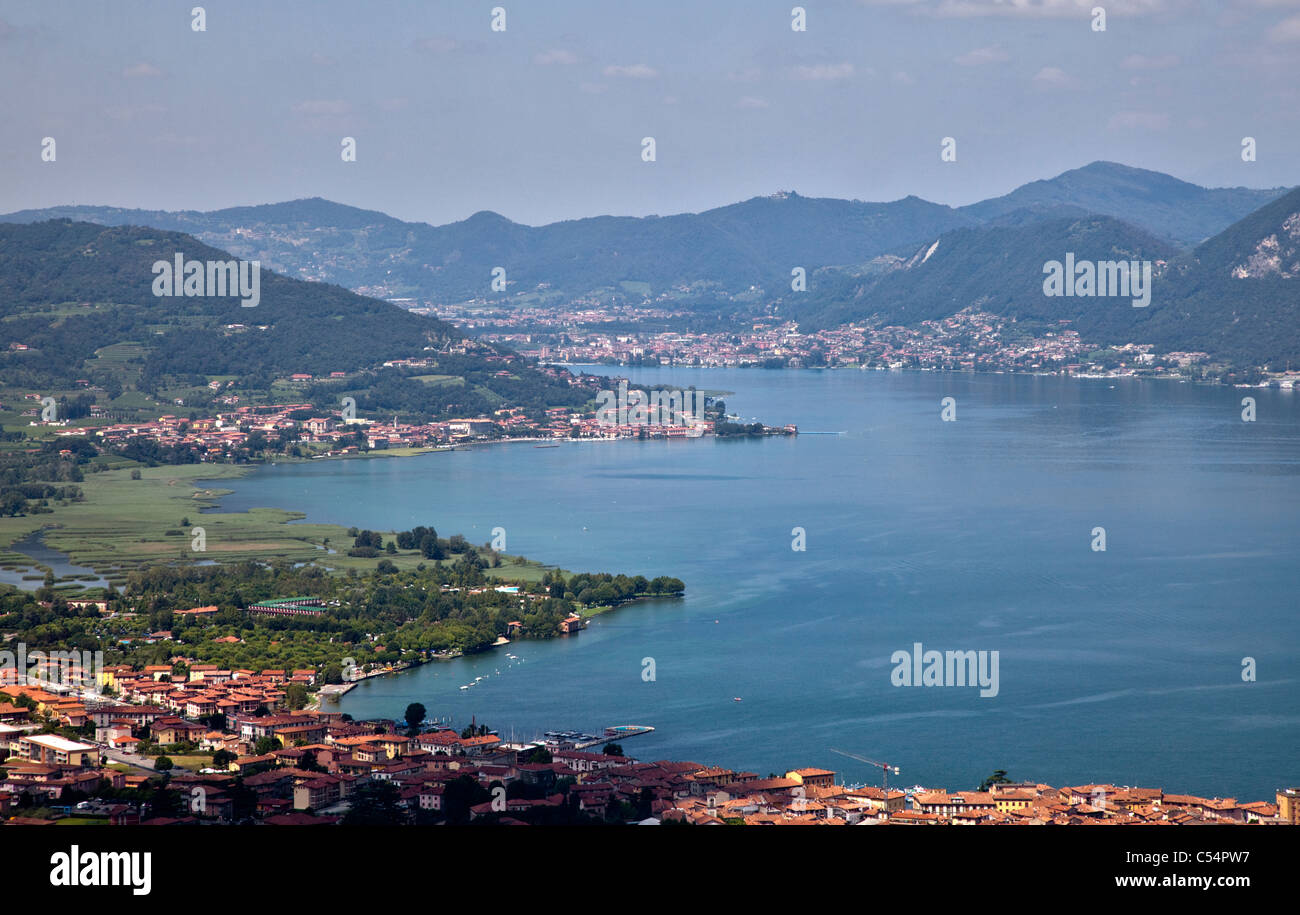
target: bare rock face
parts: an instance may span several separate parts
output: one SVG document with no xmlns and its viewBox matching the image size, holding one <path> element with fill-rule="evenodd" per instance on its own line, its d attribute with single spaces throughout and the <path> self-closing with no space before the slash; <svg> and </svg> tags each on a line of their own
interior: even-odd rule
<svg viewBox="0 0 1300 915">
<path fill-rule="evenodd" d="M 1253 253 L 1245 262 L 1233 268 L 1232 273 L 1233 278 L 1255 278 L 1274 275 L 1284 279 L 1291 279 L 1300 276 L 1300 212 L 1290 214 L 1283 222 L 1280 231 L 1267 236 L 1257 244 Z"/>
</svg>

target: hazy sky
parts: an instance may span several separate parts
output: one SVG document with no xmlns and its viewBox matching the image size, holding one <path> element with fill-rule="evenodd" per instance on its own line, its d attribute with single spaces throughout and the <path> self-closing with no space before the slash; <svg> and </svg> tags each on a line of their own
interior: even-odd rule
<svg viewBox="0 0 1300 915">
<path fill-rule="evenodd" d="M 640 215 L 695 211 L 787 188 L 806 195 L 888 200 L 912 194 L 955 206 L 1102 158 L 1158 170 L 1201 184 L 1267 186 L 1300 184 L 1300 0 L 848 0 L 806 3 L 807 32 L 794 32 L 789 0 L 592 0 L 207 2 L 205 33 L 191 30 L 191 2 L 0 2 L 0 211 L 75 203 L 170 209 L 208 209 L 318 196 L 436 225 L 488 208 L 529 225 L 603 213 Z M 957 139 L 957 162 L 940 161 L 940 140 Z M 41 162 L 42 137 L 56 138 L 57 161 Z M 1241 161 L 1244 136 L 1257 139 L 1258 161 Z M 654 136 L 658 161 L 642 162 L 641 139 Z M 356 138 L 357 162 L 340 160 L 344 136 Z M 506 9 L 505 32 L 490 29 L 493 6 Z M 1091 28 L 1094 5 L 1108 13 L 1104 33 Z"/>
</svg>

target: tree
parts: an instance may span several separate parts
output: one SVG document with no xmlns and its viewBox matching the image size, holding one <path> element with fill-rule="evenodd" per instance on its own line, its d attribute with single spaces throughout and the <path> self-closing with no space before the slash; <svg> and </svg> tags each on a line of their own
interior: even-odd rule
<svg viewBox="0 0 1300 915">
<path fill-rule="evenodd" d="M 235 754 L 228 750 L 222 749 L 215 752 L 213 756 L 213 768 L 220 769 L 228 769 L 230 764 L 237 758 Z"/>
<path fill-rule="evenodd" d="M 999 769 L 995 771 L 992 775 L 984 779 L 978 790 L 982 792 L 988 791 L 991 786 L 997 784 L 1010 784 L 1013 782 L 1007 776 L 1007 771 Z"/>
<path fill-rule="evenodd" d="M 285 702 L 289 709 L 296 710 L 302 709 L 306 706 L 308 699 L 308 694 L 305 685 L 301 683 L 289 683 L 285 689 Z"/>
<path fill-rule="evenodd" d="M 424 721 L 427 711 L 424 705 L 418 702 L 413 702 L 408 705 L 405 711 L 405 719 L 410 729 L 415 730 Z"/>
<path fill-rule="evenodd" d="M 155 762 L 154 767 L 155 771 L 165 772 L 174 768 L 174 763 L 168 756 L 160 756 Z"/>
<path fill-rule="evenodd" d="M 279 739 L 269 736 L 265 736 L 257 740 L 254 747 L 254 755 L 266 755 L 277 749 L 281 749 L 281 743 Z"/>
<path fill-rule="evenodd" d="M 602 754 L 608 756 L 624 757 L 625 755 L 623 749 L 619 744 L 611 742 L 605 745 L 602 750 Z"/>
<path fill-rule="evenodd" d="M 399 795 L 398 789 L 391 782 L 381 781 L 366 784 L 356 790 L 352 796 L 351 807 L 342 822 L 346 825 L 392 825 L 404 823 L 404 816 L 398 805 Z"/>
</svg>

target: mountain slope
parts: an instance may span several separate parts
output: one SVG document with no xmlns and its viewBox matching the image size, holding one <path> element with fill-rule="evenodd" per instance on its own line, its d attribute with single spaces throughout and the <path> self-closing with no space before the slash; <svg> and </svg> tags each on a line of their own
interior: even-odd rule
<svg viewBox="0 0 1300 915">
<path fill-rule="evenodd" d="M 509 295 L 544 288 L 573 297 L 597 290 L 619 293 L 621 283 L 648 283 L 653 293 L 696 283 L 738 293 L 756 285 L 786 285 L 792 266 L 816 267 L 867 260 L 899 244 L 907 244 L 976 221 L 947 207 L 912 197 L 886 204 L 810 198 L 790 193 L 754 199 L 697 214 L 642 218 L 601 216 L 530 228 L 486 211 L 444 226 L 402 222 L 385 215 L 316 199 L 215 211 L 170 213 L 102 207 L 65 207 L 8 214 L 0 222 L 27 222 L 44 218 L 73 218 L 113 225 L 138 224 L 191 233 L 205 242 L 296 277 L 337 283 L 360 291 L 393 297 L 412 296 L 444 302 L 498 296 L 490 289 L 493 267 L 506 268 Z"/>
<path fill-rule="evenodd" d="M 1009 318 L 1046 325 L 1065 320 L 1086 339 L 1104 343 L 1150 342 L 1163 351 L 1202 351 L 1238 365 L 1300 366 L 1300 187 L 1252 213 L 1188 253 L 1121 221 L 1098 215 L 1018 226 L 959 229 L 922 245 L 908 257 L 887 262 L 878 273 L 864 275 L 832 270 L 818 276 L 806 297 L 786 295 L 781 308 L 810 329 L 856 321 L 909 325 L 973 308 Z M 1125 297 L 1048 296 L 1044 293 L 1045 263 L 1064 260 L 1067 252 L 1079 261 L 1151 260 L 1153 277 L 1150 305 L 1138 309 Z"/>
<path fill-rule="evenodd" d="M 922 245 L 911 257 L 872 277 L 827 277 L 803 304 L 797 296 L 785 297 L 796 317 L 814 327 L 834 326 L 852 320 L 875 318 L 885 324 L 911 325 L 923 320 L 940 319 L 969 307 L 1019 320 L 1050 322 L 1069 319 L 1079 331 L 1127 330 L 1144 319 L 1143 310 L 1133 308 L 1130 299 L 1044 296 L 1044 264 L 1073 254 L 1077 261 L 1151 260 L 1156 274 L 1178 253 L 1173 246 L 1141 230 L 1109 217 L 1089 216 L 1018 226 L 959 229 Z"/>
<path fill-rule="evenodd" d="M 237 377 L 240 390 L 268 394 L 275 379 L 294 374 L 362 373 L 363 381 L 353 385 L 360 407 L 435 415 L 459 410 L 477 414 L 492 410 L 503 400 L 534 405 L 581 403 L 566 382 L 543 373 L 506 348 L 470 343 L 451 325 L 336 286 L 306 282 L 260 271 L 260 304 L 245 308 L 237 296 L 155 296 L 153 263 L 172 261 L 177 252 L 194 261 L 229 260 L 229 255 L 183 234 L 142 227 L 110 227 L 60 220 L 27 225 L 0 226 L 0 382 L 35 388 L 72 388 L 78 378 L 118 389 L 125 383 L 153 393 L 180 383 L 205 392 L 211 376 Z M 436 358 L 438 375 L 458 382 L 429 386 L 388 369 L 388 375 L 366 371 L 386 361 L 411 357 Z M 140 367 L 124 376 L 121 349 Z"/>
<path fill-rule="evenodd" d="M 1178 348 L 1209 351 L 1240 364 L 1265 365 L 1277 371 L 1300 366 L 1300 187 L 1246 217 L 1180 259 L 1169 273 L 1165 306 L 1153 315 L 1151 330 L 1161 339 L 1177 341 Z"/>
<path fill-rule="evenodd" d="M 1028 183 L 1003 196 L 962 207 L 960 211 L 984 223 L 1020 209 L 1069 206 L 1129 222 L 1156 235 L 1185 246 L 1196 245 L 1284 193 L 1288 189 L 1205 188 L 1156 172 L 1100 160 L 1049 179 Z"/>
</svg>

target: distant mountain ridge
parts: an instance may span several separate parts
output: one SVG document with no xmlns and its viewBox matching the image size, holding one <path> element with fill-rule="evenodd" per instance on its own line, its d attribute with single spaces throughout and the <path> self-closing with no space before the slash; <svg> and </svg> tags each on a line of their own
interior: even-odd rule
<svg viewBox="0 0 1300 915">
<path fill-rule="evenodd" d="M 779 294 L 789 286 L 791 269 L 859 265 L 957 229 L 991 225 L 1031 225 L 1070 216 L 1101 215 L 1118 219 L 1187 249 L 1284 193 L 1285 189 L 1205 189 L 1157 172 L 1097 161 L 1054 178 L 1025 185 L 1003 196 L 956 209 L 911 196 L 885 203 L 806 197 L 787 191 L 697 213 L 657 217 L 597 216 L 531 228 L 486 211 L 444 226 L 402 222 L 385 214 L 315 198 L 205 212 L 173 212 L 78 206 L 23 211 L 0 216 L 0 222 L 29 222 L 61 217 L 110 225 L 136 224 L 189 233 L 211 245 L 295 277 L 330 282 L 383 297 L 449 302 L 524 295 L 527 302 L 557 301 L 597 293 L 633 297 L 666 293 L 691 298 Z M 508 286 L 505 295 L 491 291 L 492 269 L 505 267 Z"/>
<path fill-rule="evenodd" d="M 1025 208 L 1037 208 L 1050 213 L 1053 208 L 1073 208 L 1126 221 L 1164 239 L 1186 247 L 1198 244 L 1284 193 L 1287 189 L 1205 188 L 1156 172 L 1109 162 L 1095 162 L 1049 179 L 1028 183 L 1006 195 L 960 208 L 983 223 Z"/>
<path fill-rule="evenodd" d="M 891 259 L 874 273 L 840 270 L 824 271 L 806 294 L 786 294 L 779 310 L 811 330 L 856 321 L 909 325 L 971 308 L 1044 326 L 1065 320 L 1087 340 L 1111 344 L 1133 342 L 1152 343 L 1164 351 L 1202 351 L 1240 366 L 1300 367 L 1300 191 L 1298 187 L 1246 216 L 1190 251 L 1183 251 L 1164 240 L 1109 216 L 1066 217 L 1028 225 L 992 225 L 954 230 L 921 244 L 909 257 Z M 1047 296 L 1043 290 L 1044 265 L 1069 253 L 1078 261 L 1152 261 L 1153 285 L 1149 306 L 1135 309 L 1126 298 Z"/>
</svg>

